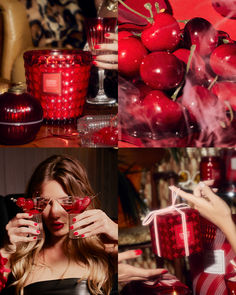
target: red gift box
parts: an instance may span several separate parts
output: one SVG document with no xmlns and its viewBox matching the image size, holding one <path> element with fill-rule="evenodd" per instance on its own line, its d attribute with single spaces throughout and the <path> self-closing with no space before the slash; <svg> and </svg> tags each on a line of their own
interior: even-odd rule
<svg viewBox="0 0 236 295">
<path fill-rule="evenodd" d="M 201 231 L 199 219 L 199 214 L 197 210 L 191 208 L 186 204 L 181 204 L 175 205 L 175 198 L 172 202 L 172 206 L 162 209 L 150 212 L 143 222 L 143 225 L 149 225 L 151 235 L 153 252 L 157 255 L 161 257 L 169 259 L 173 259 L 191 255 L 192 254 L 201 252 L 202 248 L 201 235 Z"/>
<path fill-rule="evenodd" d="M 193 255 L 190 259 L 190 266 L 193 279 L 193 289 L 195 295 L 208 295 L 212 294 L 217 295 L 226 295 L 228 294 L 225 283 L 224 275 L 230 273 L 234 271 L 234 267 L 231 261 L 236 262 L 236 255 L 232 249 L 230 245 L 222 231 L 213 224 L 202 217 L 200 220 L 201 226 L 203 246 L 203 251 L 201 254 Z M 236 221 L 236 214 L 233 219 Z"/>
</svg>

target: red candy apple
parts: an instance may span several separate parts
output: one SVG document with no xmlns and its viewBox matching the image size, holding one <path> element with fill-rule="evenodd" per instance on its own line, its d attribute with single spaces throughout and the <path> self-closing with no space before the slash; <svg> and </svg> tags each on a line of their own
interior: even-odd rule
<svg viewBox="0 0 236 295">
<path fill-rule="evenodd" d="M 122 39 L 119 42 L 118 61 L 119 67 L 119 71 L 121 75 L 132 78 L 133 77 L 137 76 L 139 73 L 139 68 L 142 61 L 145 56 L 147 55 L 147 51 L 139 39 L 135 37 L 130 37 Z"/>
<path fill-rule="evenodd" d="M 169 131 L 175 129 L 180 122 L 182 118 L 182 110 L 179 104 L 175 102 L 170 99 L 161 91 L 157 90 L 153 90 L 145 97 L 142 103 L 146 117 L 151 120 L 152 126 L 155 131 Z"/>
<path fill-rule="evenodd" d="M 210 57 L 210 65 L 215 74 L 227 79 L 236 79 L 236 44 L 223 44 L 219 46 L 212 52 L 212 53 Z"/>
<path fill-rule="evenodd" d="M 145 29 L 143 31 L 141 35 L 141 38 L 142 42 L 145 46 L 147 48 L 151 51 L 174 50 L 178 44 L 180 40 L 180 28 L 178 23 L 174 17 L 169 14 L 165 13 L 158 13 L 154 18 L 154 22 Z"/>
<path fill-rule="evenodd" d="M 166 52 L 153 52 L 145 57 L 142 62 L 140 66 L 140 73 L 141 77 L 146 84 L 151 87 L 155 89 L 159 89 L 164 90 L 171 89 L 176 87 L 180 84 L 184 77 L 185 72 L 183 62 L 178 59 L 177 57 L 170 53 Z"/>
</svg>

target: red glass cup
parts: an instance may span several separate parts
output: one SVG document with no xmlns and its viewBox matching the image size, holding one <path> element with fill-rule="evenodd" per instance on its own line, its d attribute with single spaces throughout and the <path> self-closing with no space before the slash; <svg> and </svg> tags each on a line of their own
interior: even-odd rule
<svg viewBox="0 0 236 295">
<path fill-rule="evenodd" d="M 62 204 L 61 202 L 61 206 L 68 212 L 69 216 L 69 238 L 72 239 L 76 239 L 80 238 L 80 235 L 76 235 L 75 232 L 79 231 L 79 229 L 75 229 L 73 228 L 74 222 L 74 218 L 80 214 L 84 212 L 91 202 L 91 200 L 96 196 L 87 196 L 83 197 L 75 196 L 69 196 L 65 198 L 64 199 Z"/>
<path fill-rule="evenodd" d="M 223 277 L 225 278 L 225 282 L 228 292 L 229 295 L 236 295 L 236 272 L 234 272 L 232 273 L 227 274 Z"/>
<path fill-rule="evenodd" d="M 71 123 L 78 117 L 82 115 L 86 95 L 89 81 L 92 57 L 90 52 L 79 50 L 54 49 L 50 50 L 35 50 L 24 52 L 24 60 L 26 77 L 27 89 L 31 95 L 40 100 L 44 113 L 44 119 L 49 123 Z"/>
</svg>

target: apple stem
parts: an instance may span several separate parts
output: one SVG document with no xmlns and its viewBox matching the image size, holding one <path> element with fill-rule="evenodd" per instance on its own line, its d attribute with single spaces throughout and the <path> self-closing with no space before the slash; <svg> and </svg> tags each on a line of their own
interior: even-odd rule
<svg viewBox="0 0 236 295">
<path fill-rule="evenodd" d="M 218 79 L 218 75 L 215 76 L 215 77 L 208 87 L 208 90 L 211 90 L 213 86 L 214 86 Z"/>
<path fill-rule="evenodd" d="M 176 101 L 176 99 L 180 90 L 181 90 L 184 84 L 184 79 L 179 86 L 175 91 L 171 97 L 172 100 L 175 101 Z"/>
<path fill-rule="evenodd" d="M 117 1 L 129 10 L 135 14 L 140 16 L 141 17 L 145 19 L 150 23 L 152 24 L 153 22 L 153 18 L 149 17 L 147 17 L 144 15 L 138 12 L 130 7 L 121 0 L 119 0 Z"/>
<path fill-rule="evenodd" d="M 226 44 L 228 44 L 230 41 L 226 39 L 223 39 L 223 43 Z"/>
<path fill-rule="evenodd" d="M 145 3 L 144 6 L 149 12 L 150 14 L 150 16 L 153 20 L 153 16 L 152 7 L 151 3 Z"/>
</svg>

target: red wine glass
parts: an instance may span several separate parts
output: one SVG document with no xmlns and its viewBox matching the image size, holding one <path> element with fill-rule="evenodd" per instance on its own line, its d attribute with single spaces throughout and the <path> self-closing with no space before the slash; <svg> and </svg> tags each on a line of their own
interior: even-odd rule
<svg viewBox="0 0 236 295">
<path fill-rule="evenodd" d="M 110 51 L 106 51 L 96 50 L 95 45 L 112 43 L 112 41 L 104 37 L 106 33 L 114 33 L 116 29 L 117 22 L 117 18 L 109 17 L 102 18 L 98 17 L 96 18 L 87 18 L 85 22 L 85 26 L 87 37 L 88 44 L 93 56 L 100 55 L 108 54 Z M 87 103 L 94 104 L 113 104 L 117 101 L 113 98 L 109 98 L 106 94 L 104 90 L 104 69 L 98 67 L 99 89 L 96 97 L 91 98 L 87 98 Z"/>
</svg>

